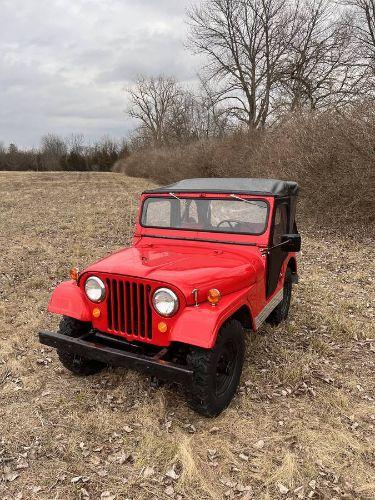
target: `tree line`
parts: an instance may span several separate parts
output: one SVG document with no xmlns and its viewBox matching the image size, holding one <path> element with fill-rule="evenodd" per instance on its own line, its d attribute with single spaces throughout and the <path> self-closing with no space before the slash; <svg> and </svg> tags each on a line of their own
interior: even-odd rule
<svg viewBox="0 0 375 500">
<path fill-rule="evenodd" d="M 115 141 L 107 137 L 104 138 L 91 145 L 86 145 L 84 136 L 80 134 L 74 134 L 67 138 L 63 138 L 55 134 L 48 134 L 42 137 L 40 147 L 36 149 L 26 150 L 19 149 L 15 144 L 10 144 L 8 148 L 0 144 L 0 170 L 16 170 L 57 171 L 61 170 L 74 171 L 110 171 L 115 163 L 120 159 L 124 159 L 129 154 L 128 147 L 125 141 Z"/>
<path fill-rule="evenodd" d="M 290 113 L 315 112 L 338 110 L 374 97 L 375 67 L 375 0 L 296 0 L 204 0 L 188 11 L 189 38 L 188 45 L 193 52 L 204 56 L 205 64 L 200 73 L 200 88 L 194 90 L 188 89 L 171 76 L 139 77 L 135 85 L 128 89 L 128 115 L 138 120 L 139 125 L 132 139 L 132 147 L 159 146 L 188 142 L 207 137 L 221 137 L 235 130 L 261 130 L 281 120 Z"/>
</svg>

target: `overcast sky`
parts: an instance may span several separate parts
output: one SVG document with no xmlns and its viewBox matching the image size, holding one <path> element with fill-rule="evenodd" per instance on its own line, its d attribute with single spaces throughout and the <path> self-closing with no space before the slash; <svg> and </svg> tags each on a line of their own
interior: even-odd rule
<svg viewBox="0 0 375 500">
<path fill-rule="evenodd" d="M 161 74 L 175 75 L 179 79 L 193 84 L 201 63 L 184 48 L 186 34 L 185 9 L 192 2 L 185 0 L 0 0 L 0 142 L 7 144 L 14 142 L 20 146 L 29 147 L 38 145 L 42 135 L 51 132 L 66 136 L 72 133 L 83 133 L 90 141 L 105 135 L 110 135 L 117 138 L 127 136 L 134 125 L 126 116 L 125 86 L 131 85 L 138 74 L 156 75 Z"/>
</svg>

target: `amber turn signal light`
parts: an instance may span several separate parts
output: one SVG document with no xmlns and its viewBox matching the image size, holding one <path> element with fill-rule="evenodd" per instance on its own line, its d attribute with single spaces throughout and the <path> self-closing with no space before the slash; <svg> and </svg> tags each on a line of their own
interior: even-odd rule
<svg viewBox="0 0 375 500">
<path fill-rule="evenodd" d="M 221 293 L 216 289 L 210 289 L 208 293 L 208 297 L 207 298 L 208 300 L 213 306 L 217 304 L 221 299 Z"/>
<path fill-rule="evenodd" d="M 164 322 L 159 322 L 158 325 L 158 329 L 161 333 L 165 333 L 167 331 L 168 327 L 166 323 Z"/>
<path fill-rule="evenodd" d="M 78 281 L 79 273 L 79 269 L 76 267 L 72 267 L 70 270 L 70 278 L 73 280 Z"/>
<path fill-rule="evenodd" d="M 94 308 L 92 312 L 92 316 L 95 318 L 99 318 L 101 314 L 101 312 L 99 308 Z"/>
</svg>

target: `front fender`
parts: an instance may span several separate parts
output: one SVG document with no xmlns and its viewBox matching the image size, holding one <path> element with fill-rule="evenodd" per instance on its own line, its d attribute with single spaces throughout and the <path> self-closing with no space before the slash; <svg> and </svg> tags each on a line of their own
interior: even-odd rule
<svg viewBox="0 0 375 500">
<path fill-rule="evenodd" d="M 71 317 L 83 321 L 87 322 L 91 321 L 91 316 L 85 295 L 81 289 L 77 285 L 75 281 L 70 281 L 68 282 L 64 282 L 57 286 L 52 295 L 48 307 L 49 312 Z"/>
<path fill-rule="evenodd" d="M 252 287 L 236 292 L 224 296 L 217 306 L 213 306 L 207 302 L 199 304 L 198 306 L 189 306 L 184 309 L 174 324 L 170 334 L 170 340 L 173 342 L 180 342 L 204 348 L 212 348 L 215 344 L 217 335 L 220 328 L 224 321 L 237 311 L 243 304 L 250 308 L 247 298 L 254 285 Z"/>
</svg>

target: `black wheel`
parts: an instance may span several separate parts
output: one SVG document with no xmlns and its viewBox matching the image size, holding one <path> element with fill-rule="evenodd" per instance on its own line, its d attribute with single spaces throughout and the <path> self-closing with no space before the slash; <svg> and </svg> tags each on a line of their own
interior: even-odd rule
<svg viewBox="0 0 375 500">
<path fill-rule="evenodd" d="M 230 320 L 224 324 L 219 333 L 217 339 L 215 346 L 211 349 L 194 348 L 192 347 L 187 357 L 188 366 L 194 371 L 194 377 L 192 386 L 189 391 L 188 396 L 188 402 L 190 407 L 196 411 L 206 416 L 212 417 L 221 413 L 230 403 L 235 393 L 238 386 L 243 366 L 245 350 L 245 343 L 243 327 L 237 320 Z"/>
<path fill-rule="evenodd" d="M 266 321 L 274 326 L 278 325 L 288 317 L 289 310 L 291 301 L 292 291 L 292 273 L 290 268 L 287 269 L 284 282 L 284 286 L 283 299 L 270 314 Z"/>
<path fill-rule="evenodd" d="M 64 367 L 71 371 L 73 373 L 81 376 L 94 374 L 99 372 L 106 366 L 105 364 L 95 360 L 90 360 L 78 355 L 69 353 L 62 350 L 57 350 L 59 358 Z M 73 318 L 64 316 L 60 322 L 59 333 L 71 337 L 77 337 L 81 336 L 89 331 L 91 327 L 91 324 L 77 320 Z"/>
</svg>

